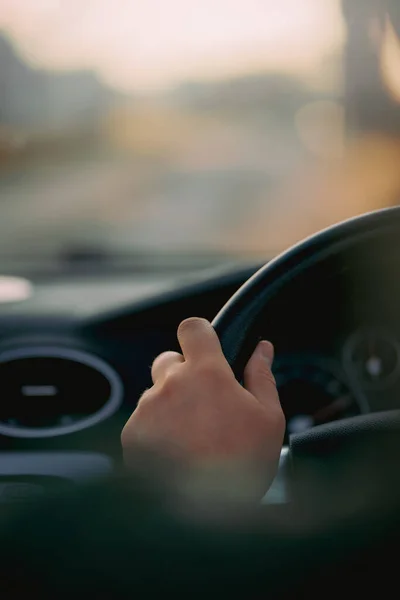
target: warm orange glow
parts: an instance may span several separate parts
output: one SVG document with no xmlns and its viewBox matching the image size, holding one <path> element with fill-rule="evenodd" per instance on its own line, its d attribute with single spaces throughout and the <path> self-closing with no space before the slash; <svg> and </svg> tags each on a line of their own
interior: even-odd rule
<svg viewBox="0 0 400 600">
<path fill-rule="evenodd" d="M 307 104 L 300 109 L 296 115 L 295 120 L 297 131 L 305 146 L 315 154 L 323 158 L 338 158 L 343 155 L 344 147 L 344 111 L 343 106 L 336 102 L 323 100 L 325 101 L 317 101 Z"/>
<path fill-rule="evenodd" d="M 370 134 L 354 141 L 348 145 L 341 160 L 337 161 L 321 161 L 302 171 L 301 176 L 289 180 L 285 185 L 280 187 L 275 197 L 268 196 L 269 203 L 265 203 L 264 215 L 259 212 L 256 220 L 251 221 L 246 236 L 241 230 L 241 235 L 248 245 L 248 249 L 256 252 L 264 247 L 267 239 L 270 248 L 280 252 L 282 248 L 282 232 L 286 233 L 284 245 L 288 246 L 317 231 L 334 223 L 362 213 L 398 204 L 400 184 L 400 146 L 398 139 L 376 134 Z"/>
<path fill-rule="evenodd" d="M 386 86 L 391 95 L 396 101 L 400 102 L 400 42 L 389 20 L 386 21 L 386 29 L 383 41 L 381 59 L 381 66 L 383 79 Z"/>
<path fill-rule="evenodd" d="M 106 81 L 117 87 L 128 89 L 144 89 L 166 87 L 185 79 L 214 78 L 246 72 L 271 69 L 313 77 L 318 70 L 322 59 L 340 45 L 343 35 L 343 27 L 338 0 L 186 0 L 11 0 L 2 0 L 0 7 L 0 25 L 12 38 L 25 59 L 34 64 L 55 69 L 93 68 Z"/>
</svg>

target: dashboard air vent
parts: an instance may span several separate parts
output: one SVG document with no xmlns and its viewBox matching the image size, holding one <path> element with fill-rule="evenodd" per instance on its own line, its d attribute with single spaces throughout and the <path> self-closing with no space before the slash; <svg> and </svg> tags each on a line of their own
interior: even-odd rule
<svg viewBox="0 0 400 600">
<path fill-rule="evenodd" d="M 0 405 L 0 434 L 17 437 L 47 437 L 70 433 L 93 425 L 103 420 L 115 412 L 122 400 L 122 385 L 119 377 L 113 369 L 100 358 L 85 352 L 62 348 L 38 347 L 11 350 L 0 354 L 0 379 L 2 386 Z"/>
</svg>

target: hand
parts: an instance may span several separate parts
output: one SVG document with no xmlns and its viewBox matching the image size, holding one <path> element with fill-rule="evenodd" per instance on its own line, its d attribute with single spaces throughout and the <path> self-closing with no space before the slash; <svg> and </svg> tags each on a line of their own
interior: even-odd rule
<svg viewBox="0 0 400 600">
<path fill-rule="evenodd" d="M 252 492 L 261 496 L 268 488 L 276 472 L 284 435 L 285 421 L 271 369 L 273 358 L 273 345 L 266 341 L 260 342 L 249 361 L 244 373 L 244 388 L 238 383 L 223 354 L 218 337 L 208 321 L 195 317 L 182 322 L 178 330 L 178 337 L 183 354 L 168 352 L 161 354 L 155 361 L 152 367 L 153 386 L 143 394 L 136 409 L 121 433 L 125 459 L 128 465 L 134 457 L 137 448 L 146 448 L 171 458 L 183 465 L 192 473 L 207 473 L 206 485 L 215 486 L 217 480 L 220 487 L 234 483 L 235 489 L 252 488 Z"/>
</svg>

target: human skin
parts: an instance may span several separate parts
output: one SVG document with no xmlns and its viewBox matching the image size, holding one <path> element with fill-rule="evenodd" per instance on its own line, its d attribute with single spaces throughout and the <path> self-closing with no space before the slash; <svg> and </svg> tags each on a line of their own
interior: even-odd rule
<svg viewBox="0 0 400 600">
<path fill-rule="evenodd" d="M 166 352 L 157 357 L 152 366 L 153 386 L 143 394 L 135 410 L 125 426 L 121 437 L 126 465 L 133 464 L 138 448 L 146 449 L 173 460 L 177 464 L 184 465 L 186 475 L 201 475 L 202 485 L 214 488 L 217 480 L 219 491 L 245 489 L 250 498 L 262 496 L 267 490 L 275 475 L 278 463 L 284 435 L 285 421 L 274 379 L 271 369 L 274 351 L 271 342 L 260 341 L 244 370 L 244 387 L 236 379 L 224 356 L 217 335 L 209 322 L 199 318 L 191 318 L 182 322 L 178 329 L 178 338 L 183 353 Z"/>
</svg>

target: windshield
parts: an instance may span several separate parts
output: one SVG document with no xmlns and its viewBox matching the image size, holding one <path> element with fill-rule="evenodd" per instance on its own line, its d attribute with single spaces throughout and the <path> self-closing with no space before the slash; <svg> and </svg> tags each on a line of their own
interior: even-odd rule
<svg viewBox="0 0 400 600">
<path fill-rule="evenodd" d="M 112 0 L 2 0 L 0 10 L 0 250 L 2 263 L 13 260 L 79 260 L 83 257 L 113 256 L 139 262 L 150 256 L 174 256 L 189 261 L 198 256 L 240 260 L 267 259 L 312 232 L 352 215 L 397 203 L 400 186 L 400 81 L 399 10 L 393 0 L 125 0 L 117 3 Z"/>
</svg>

